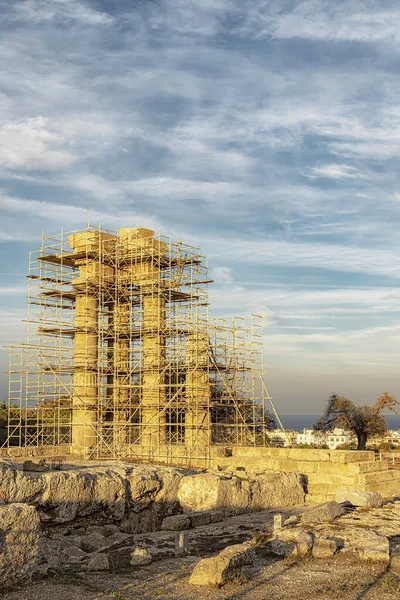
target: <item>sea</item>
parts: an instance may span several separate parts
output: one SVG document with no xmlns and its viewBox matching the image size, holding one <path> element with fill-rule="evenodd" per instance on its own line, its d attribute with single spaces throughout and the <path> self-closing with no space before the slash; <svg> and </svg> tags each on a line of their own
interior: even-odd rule
<svg viewBox="0 0 400 600">
<path fill-rule="evenodd" d="M 313 424 L 316 422 L 320 415 L 316 414 L 302 414 L 304 415 L 280 414 L 278 413 L 283 425 L 285 429 L 297 431 L 301 432 L 305 428 L 312 428 Z M 400 430 L 400 416 L 390 414 L 388 415 L 382 415 L 386 418 L 388 430 Z"/>
</svg>

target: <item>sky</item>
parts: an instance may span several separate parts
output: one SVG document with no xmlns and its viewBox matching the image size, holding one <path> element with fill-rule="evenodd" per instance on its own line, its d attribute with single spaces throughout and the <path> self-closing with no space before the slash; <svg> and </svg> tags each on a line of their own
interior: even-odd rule
<svg viewBox="0 0 400 600">
<path fill-rule="evenodd" d="M 318 413 L 332 391 L 360 402 L 371 402 L 386 389 L 400 398 L 399 367 L 400 319 L 400 182 L 400 6 L 397 0 L 59 0 L 0 0 L 0 391 L 6 396 L 8 350 L 2 346 L 23 341 L 26 315 L 26 277 L 29 251 L 40 247 L 41 231 L 50 234 L 100 223 L 106 228 L 145 227 L 199 245 L 207 256 L 214 284 L 210 286 L 211 315 L 259 314 L 265 316 L 265 379 L 279 413 Z"/>
</svg>

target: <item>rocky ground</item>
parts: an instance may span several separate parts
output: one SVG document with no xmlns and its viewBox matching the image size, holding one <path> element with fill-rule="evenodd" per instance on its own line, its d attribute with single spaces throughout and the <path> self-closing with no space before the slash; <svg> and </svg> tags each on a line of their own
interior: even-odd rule
<svg viewBox="0 0 400 600">
<path fill-rule="evenodd" d="M 28 473 L 5 462 L 0 469 L 0 571 L 4 584 L 1 600 L 91 600 L 164 598 L 168 600 L 392 600 L 400 598 L 400 497 L 386 502 L 377 493 L 349 491 L 335 501 L 316 506 L 305 506 L 302 481 L 292 474 L 267 472 L 250 477 L 218 473 L 190 473 L 175 469 L 146 466 L 101 467 L 87 470 L 73 469 L 51 473 Z M 268 507 L 279 506 L 284 498 L 288 502 L 283 509 Z"/>
<path fill-rule="evenodd" d="M 24 587 L 2 594 L 2 600 L 147 600 L 159 598 L 166 600 L 365 600 L 397 600 L 400 596 L 400 579 L 388 571 L 386 565 L 358 561 L 352 556 L 338 556 L 325 560 L 259 558 L 254 566 L 250 567 L 245 574 L 249 580 L 227 584 L 221 588 L 199 588 L 189 585 L 188 580 L 195 564 L 198 559 L 194 556 L 153 563 L 138 570 L 132 568 L 121 573 L 88 573 L 58 575 L 44 581 L 34 583 L 28 587 Z"/>
</svg>

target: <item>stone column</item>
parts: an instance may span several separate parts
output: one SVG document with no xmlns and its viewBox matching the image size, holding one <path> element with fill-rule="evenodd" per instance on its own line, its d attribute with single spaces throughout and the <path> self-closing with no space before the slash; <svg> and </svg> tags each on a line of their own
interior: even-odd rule
<svg viewBox="0 0 400 600">
<path fill-rule="evenodd" d="M 210 445 L 211 435 L 210 396 L 209 369 L 209 342 L 207 333 L 197 331 L 189 334 L 187 338 L 187 363 L 186 392 L 187 410 L 185 422 L 185 444 L 190 450 L 191 454 L 196 454 L 204 456 Z"/>
<path fill-rule="evenodd" d="M 142 446 L 150 449 L 165 444 L 166 415 L 163 410 L 165 403 L 165 377 L 163 373 L 165 358 L 165 300 L 158 296 L 146 296 L 143 301 L 143 371 L 141 416 L 142 414 Z"/>
<path fill-rule="evenodd" d="M 98 349 L 97 330 L 98 308 L 97 298 L 86 295 L 76 295 L 76 311 L 75 324 L 76 330 L 74 340 L 74 386 L 72 402 L 73 409 L 72 414 L 72 447 L 73 453 L 86 455 L 96 444 L 97 412 L 97 367 Z"/>
</svg>

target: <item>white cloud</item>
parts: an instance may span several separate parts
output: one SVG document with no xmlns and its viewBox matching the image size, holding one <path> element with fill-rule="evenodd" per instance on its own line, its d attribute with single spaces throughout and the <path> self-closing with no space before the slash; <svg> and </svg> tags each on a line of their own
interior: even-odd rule
<svg viewBox="0 0 400 600">
<path fill-rule="evenodd" d="M 338 244 L 316 243 L 281 241 L 269 239 L 248 241 L 236 239 L 214 240 L 207 241 L 211 256 L 243 262 L 305 267 L 311 269 L 323 269 L 351 273 L 366 273 L 384 275 L 400 278 L 400 266 L 398 262 L 398 252 L 396 248 L 390 249 L 382 249 Z"/>
<path fill-rule="evenodd" d="M 162 229 L 157 219 L 153 216 L 134 211 L 121 209 L 117 211 L 111 204 L 108 210 L 101 211 L 76 205 L 25 199 L 7 196 L 3 194 L 0 198 L 0 209 L 19 216 L 23 214 L 25 218 L 24 221 L 27 232 L 32 228 L 32 224 L 38 221 L 47 228 L 56 226 L 58 230 L 60 226 L 84 228 L 89 221 L 93 225 L 100 223 L 105 227 L 116 228 L 122 227 L 132 223 L 157 230 Z"/>
<path fill-rule="evenodd" d="M 233 277 L 233 273 L 231 268 L 222 266 L 214 267 L 211 272 L 211 276 L 214 280 L 216 284 L 224 285 L 227 284 L 232 284 L 234 280 Z"/>
<path fill-rule="evenodd" d="M 377 43 L 382 42 L 393 44 L 399 43 L 400 38 L 398 26 L 399 10 L 395 3 L 389 1 L 384 8 L 377 0 L 354 0 L 350 3 L 345 0 L 339 0 L 335 2 L 328 0 L 307 0 L 289 4 L 289 2 L 279 3 L 279 8 L 274 10 L 273 4 L 267 3 L 254 2 L 251 8 L 248 12 L 246 25 L 243 29 L 243 33 L 260 38 L 267 36 L 284 39 L 297 38 L 317 40 Z"/>
<path fill-rule="evenodd" d="M 337 179 L 348 179 L 346 178 L 354 179 L 363 178 L 364 174 L 354 167 L 348 165 L 334 164 L 328 164 L 313 168 L 304 174 L 309 178 L 312 179 L 324 178 Z"/>
<path fill-rule="evenodd" d="M 48 128 L 48 120 L 43 117 L 31 118 L 21 122 L 7 122 L 0 127 L 0 165 L 10 168 L 45 169 L 53 170 L 66 167 L 73 163 L 75 159 L 72 153 L 63 148 L 64 139 L 58 134 Z"/>
<path fill-rule="evenodd" d="M 84 0 L 24 0 L 21 2 L 15 2 L 13 7 L 15 18 L 26 20 L 31 23 L 45 21 L 76 21 L 88 25 L 94 25 L 109 24 L 113 22 L 112 18 L 109 14 L 95 10 L 88 5 Z"/>
</svg>

